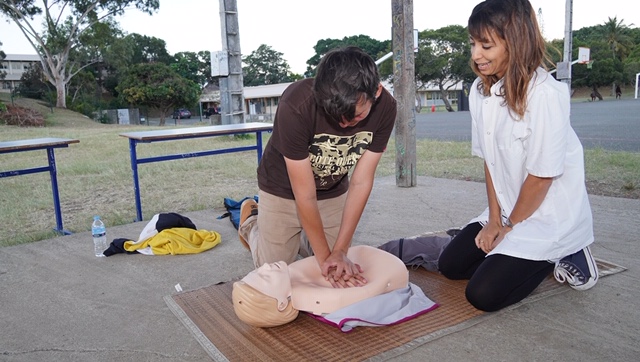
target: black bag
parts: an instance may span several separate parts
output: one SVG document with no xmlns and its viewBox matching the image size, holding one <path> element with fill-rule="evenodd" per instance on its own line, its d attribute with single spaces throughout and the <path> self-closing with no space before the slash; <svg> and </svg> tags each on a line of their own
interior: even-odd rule
<svg viewBox="0 0 640 362">
<path fill-rule="evenodd" d="M 224 198 L 224 205 L 227 211 L 227 212 L 216 218 L 218 219 L 222 219 L 229 216 L 231 222 L 236 229 L 240 228 L 239 227 L 240 215 L 240 208 L 242 204 L 245 200 L 253 198 L 258 203 L 258 196 L 256 195 L 252 197 L 246 197 L 241 200 L 237 201 L 230 198 Z"/>
</svg>

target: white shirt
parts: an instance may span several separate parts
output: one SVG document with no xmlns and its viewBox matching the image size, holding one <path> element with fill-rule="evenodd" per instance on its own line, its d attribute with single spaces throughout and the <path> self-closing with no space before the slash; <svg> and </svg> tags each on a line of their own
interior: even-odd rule
<svg viewBox="0 0 640 362">
<path fill-rule="evenodd" d="M 557 81 L 540 67 L 529 85 L 527 110 L 522 120 L 515 119 L 499 94 L 502 80 L 492 87 L 490 96 L 483 96 L 477 89 L 478 79 L 473 83 L 469 98 L 472 121 L 472 154 L 484 159 L 492 179 L 504 219 L 510 215 L 515 205 L 523 183 L 528 174 L 540 177 L 554 177 L 551 187 L 539 208 L 528 218 L 517 224 L 489 254 L 503 254 L 531 260 L 547 260 L 554 261 L 578 251 L 594 241 L 591 210 L 586 189 L 584 172 L 583 148 L 570 123 L 570 99 L 567 85 Z M 488 223 L 489 212 L 488 207 L 481 215 L 470 222 Z"/>
</svg>

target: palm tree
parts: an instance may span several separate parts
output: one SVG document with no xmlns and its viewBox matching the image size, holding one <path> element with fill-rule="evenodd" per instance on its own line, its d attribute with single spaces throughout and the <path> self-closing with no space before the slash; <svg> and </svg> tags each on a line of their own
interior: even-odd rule
<svg viewBox="0 0 640 362">
<path fill-rule="evenodd" d="M 607 22 L 604 23 L 604 28 L 605 40 L 609 47 L 612 53 L 612 58 L 621 62 L 627 57 L 634 44 L 633 40 L 627 35 L 628 26 L 624 24 L 624 20 L 622 19 L 618 22 L 617 17 L 611 18 L 609 17 Z M 611 95 L 615 94 L 615 82 L 612 84 Z"/>
<path fill-rule="evenodd" d="M 627 34 L 628 26 L 622 23 L 625 21 L 622 19 L 618 22 L 617 17 L 611 18 L 609 17 L 607 22 L 604 23 L 605 40 L 612 52 L 612 57 L 622 61 L 626 58 L 634 44 L 631 38 Z"/>
</svg>

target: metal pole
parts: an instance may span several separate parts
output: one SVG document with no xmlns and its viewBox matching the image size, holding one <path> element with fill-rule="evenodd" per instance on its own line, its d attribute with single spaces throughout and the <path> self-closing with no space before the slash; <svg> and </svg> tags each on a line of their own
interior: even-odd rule
<svg viewBox="0 0 640 362">
<path fill-rule="evenodd" d="M 564 55 L 563 60 L 568 66 L 568 73 L 567 78 L 561 80 L 568 85 L 569 90 L 571 89 L 572 59 L 572 0 L 566 0 L 565 9 L 565 23 L 564 46 Z"/>
<path fill-rule="evenodd" d="M 237 5 L 236 0 L 219 0 L 222 37 L 222 50 L 227 52 L 228 72 L 228 76 L 219 77 L 219 81 L 221 100 L 221 124 L 231 124 L 244 123 L 244 109 L 243 86 L 242 65 L 239 34 L 239 29 Z"/>
<path fill-rule="evenodd" d="M 375 62 L 376 65 L 379 65 L 386 60 L 390 58 L 393 54 L 393 52 L 389 52 Z"/>
<path fill-rule="evenodd" d="M 394 95 L 398 107 L 395 126 L 396 156 L 396 185 L 402 187 L 409 187 L 416 186 L 417 182 L 416 166 L 415 99 L 416 92 L 415 79 L 414 35 L 413 18 L 413 0 L 392 0 L 392 41 L 394 85 Z"/>
</svg>

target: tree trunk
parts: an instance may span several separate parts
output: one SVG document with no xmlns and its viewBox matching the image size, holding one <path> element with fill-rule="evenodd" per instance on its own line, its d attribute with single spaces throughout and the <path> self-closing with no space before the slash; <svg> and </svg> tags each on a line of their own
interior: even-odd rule
<svg viewBox="0 0 640 362">
<path fill-rule="evenodd" d="M 445 107 L 448 112 L 452 112 L 454 111 L 452 107 L 448 98 L 448 93 L 440 84 L 440 87 L 441 97 L 444 103 Z"/>
<path fill-rule="evenodd" d="M 57 96 L 56 107 L 59 108 L 67 108 L 66 105 L 66 90 L 65 83 L 60 79 L 56 79 L 56 85 L 55 83 Z"/>
<path fill-rule="evenodd" d="M 40 54 L 44 74 L 48 81 L 55 87 L 57 96 L 56 103 L 56 107 L 61 108 L 66 108 L 66 90 L 67 78 L 65 73 L 67 68 L 65 63 L 67 58 L 66 54 L 60 54 L 53 56 L 46 54 Z"/>
<path fill-rule="evenodd" d="M 166 119 L 168 112 L 166 109 L 157 109 L 160 111 L 160 115 L 159 126 L 164 126 L 166 123 Z"/>
</svg>

